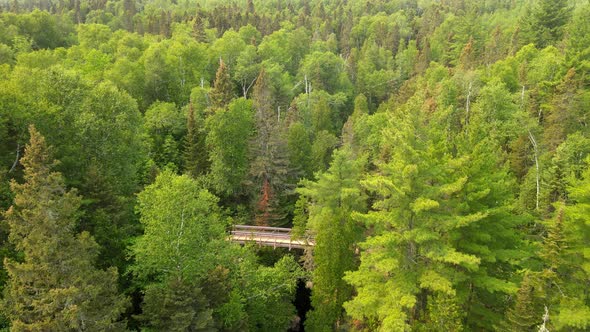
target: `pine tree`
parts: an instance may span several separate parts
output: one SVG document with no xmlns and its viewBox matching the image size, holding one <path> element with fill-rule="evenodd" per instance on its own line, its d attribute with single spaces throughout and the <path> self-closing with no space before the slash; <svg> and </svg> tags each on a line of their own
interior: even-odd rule
<svg viewBox="0 0 590 332">
<path fill-rule="evenodd" d="M 342 143 L 350 146 L 354 148 L 358 148 L 358 139 L 355 135 L 355 126 L 361 118 L 367 116 L 369 113 L 367 98 L 363 94 L 359 94 L 354 101 L 354 110 L 345 123 L 342 129 L 342 136 L 341 134 Z"/>
<path fill-rule="evenodd" d="M 192 34 L 194 38 L 198 41 L 203 43 L 207 42 L 207 35 L 205 29 L 205 24 L 204 19 L 198 10 L 193 20 L 192 25 Z"/>
<path fill-rule="evenodd" d="M 119 315 L 125 310 L 127 300 L 117 294 L 117 271 L 111 268 L 105 271 L 97 269 L 92 265 L 98 253 L 98 248 L 93 238 L 86 232 L 77 235 L 73 234 L 81 201 L 74 190 L 67 191 L 61 174 L 52 170 L 58 162 L 52 160 L 50 151 L 42 135 L 31 126 L 29 143 L 25 149 L 25 155 L 21 160 L 24 170 L 24 184 L 13 182 L 11 188 L 15 195 L 14 205 L 4 214 L 10 227 L 9 239 L 23 255 L 22 262 L 6 259 L 5 263 L 9 275 L 9 279 L 3 303 L 4 310 L 12 323 L 11 331 L 79 331 L 116 330 L 122 327 L 123 322 L 117 322 Z"/>
<path fill-rule="evenodd" d="M 544 140 L 550 151 L 555 150 L 566 138 L 570 134 L 582 128 L 579 119 L 585 116 L 575 109 L 580 107 L 576 102 L 577 93 L 580 83 L 576 76 L 575 69 L 569 69 L 562 82 L 558 85 L 549 110 L 549 113 L 546 117 L 546 128 L 543 134 Z"/>
<path fill-rule="evenodd" d="M 428 322 L 426 326 L 427 331 L 463 332 L 463 314 L 459 305 L 457 302 L 457 298 L 443 293 L 438 293 L 428 297 Z"/>
<path fill-rule="evenodd" d="M 313 286 L 311 299 L 313 310 L 309 313 L 306 322 L 306 327 L 313 331 L 323 331 L 334 330 L 337 326 L 343 313 L 342 304 L 352 296 L 352 289 L 343 279 L 344 271 L 356 270 L 355 245 L 361 239 L 363 232 L 361 225 L 353 219 L 353 213 L 358 212 L 364 212 L 366 208 L 366 198 L 360 185 L 360 177 L 366 161 L 362 158 L 356 158 L 349 149 L 335 152 L 333 161 L 328 171 L 318 177 L 317 182 L 303 181 L 303 187 L 298 189 L 299 193 L 308 200 L 309 218 L 307 225 L 311 232 L 315 237 L 316 245 L 313 251 L 313 261 L 316 266 L 312 273 Z"/>
<path fill-rule="evenodd" d="M 358 295 L 344 305 L 349 315 L 356 319 L 377 322 L 380 330 L 389 331 L 421 328 L 427 325 L 428 309 L 429 294 L 446 297 L 467 313 L 466 329 L 479 330 L 492 325 L 499 317 L 495 311 L 505 303 L 503 294 L 513 294 L 517 288 L 510 280 L 511 264 L 520 253 L 512 249 L 520 242 L 513 229 L 518 221 L 510 210 L 514 197 L 512 180 L 506 168 L 498 158 L 498 143 L 488 139 L 471 140 L 459 134 L 454 140 L 448 139 L 450 112 L 439 109 L 431 115 L 428 100 L 419 93 L 405 105 L 390 114 L 389 124 L 383 132 L 382 154 L 387 160 L 378 163 L 378 170 L 362 182 L 363 186 L 377 195 L 373 205 L 374 211 L 358 216 L 374 233 L 361 245 L 363 249 L 359 270 L 347 274 L 344 278 L 356 287 Z M 458 317 L 459 312 L 439 314 L 450 317 Z"/>
<path fill-rule="evenodd" d="M 219 109 L 227 107 L 231 101 L 234 97 L 233 86 L 230 76 L 228 67 L 225 64 L 222 59 L 220 59 L 219 66 L 217 71 L 213 89 L 211 90 L 210 95 L 211 100 L 213 109 Z"/>
</svg>

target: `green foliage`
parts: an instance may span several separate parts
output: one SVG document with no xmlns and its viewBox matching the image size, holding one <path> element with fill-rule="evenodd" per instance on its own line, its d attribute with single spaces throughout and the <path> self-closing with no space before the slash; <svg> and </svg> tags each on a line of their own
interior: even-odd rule
<svg viewBox="0 0 590 332">
<path fill-rule="evenodd" d="M 302 182 L 303 186 L 297 190 L 308 201 L 309 219 L 307 223 L 307 227 L 313 235 L 317 244 L 314 248 L 313 261 L 315 268 L 312 273 L 313 288 L 311 297 L 313 309 L 308 315 L 305 327 L 315 331 L 333 330 L 338 324 L 342 317 L 342 304 L 352 296 L 352 288 L 342 280 L 345 271 L 355 270 L 356 266 L 354 247 L 361 237 L 362 229 L 358 223 L 352 219 L 352 213 L 365 211 L 366 198 L 360 186 L 359 180 L 363 170 L 365 161 L 361 158 L 355 160 L 350 150 L 342 150 L 335 153 L 334 158 L 329 169 L 318 177 L 317 182 L 306 181 Z"/>
<path fill-rule="evenodd" d="M 233 101 L 229 106 L 227 110 L 219 110 L 206 120 L 208 129 L 207 142 L 209 149 L 211 168 L 210 175 L 213 186 L 217 192 L 223 195 L 234 195 L 240 193 L 250 167 L 249 143 L 253 135 L 254 121 L 254 112 L 252 108 L 252 102 L 242 98 Z"/>
<path fill-rule="evenodd" d="M 54 169 L 64 174 L 58 195 L 75 186 L 83 198 L 72 199 L 69 234 L 88 233 L 97 241 L 81 240 L 92 254 L 79 250 L 89 265 L 104 269 L 115 266 L 126 276 L 115 283 L 114 274 L 99 280 L 118 286 L 136 301 L 122 318 L 131 330 L 285 330 L 298 324 L 292 304 L 295 281 L 303 275 L 292 258 L 279 259 L 284 251 L 262 252 L 229 244 L 223 229 L 231 223 L 294 227 L 293 237 L 316 233 L 316 251 L 306 251 L 305 268 L 312 270 L 313 309 L 306 324 L 313 330 L 405 330 L 425 331 L 534 330 L 541 324 L 551 331 L 588 330 L 587 246 L 583 190 L 587 185 L 590 95 L 588 91 L 590 6 L 585 1 L 547 0 L 523 1 L 351 1 L 329 0 L 291 1 L 165 1 L 13 0 L 0 2 L 0 207 L 19 206 L 9 182 L 24 183 L 27 170 L 20 161 L 31 123 L 44 133 L 60 162 Z M 29 264 L 8 239 L 8 223 L 0 227 L 0 254 L 14 264 Z M 187 214 L 191 214 L 196 235 L 184 232 L 175 256 L 173 235 Z M 10 313 L 6 310 L 0 327 L 9 327 Z M 0 288 L 5 287 L 8 269 L 0 277 Z M 129 260 L 129 247 L 142 253 Z M 51 212 L 59 205 L 37 209 Z M 163 260 L 193 262 L 178 265 Z M 209 234 L 202 225 L 215 225 Z M 257 264 L 257 254 L 267 266 Z"/>
<path fill-rule="evenodd" d="M 210 97 L 212 101 L 212 107 L 216 109 L 220 109 L 225 108 L 234 97 L 233 91 L 233 87 L 227 67 L 221 58 L 219 62 L 219 67 L 217 71 L 214 86 L 210 93 Z"/>
<path fill-rule="evenodd" d="M 195 112 L 194 105 L 191 100 L 187 114 L 186 125 L 186 134 L 184 141 L 183 162 L 185 173 L 186 173 L 194 177 L 204 174 L 208 169 L 209 165 L 208 157 L 209 155 L 205 148 L 205 135 L 206 137 L 204 118 L 203 112 Z"/>
<path fill-rule="evenodd" d="M 566 279 L 566 274 L 561 275 L 563 281 L 567 280 L 567 295 L 560 300 L 559 312 L 555 318 L 555 326 L 561 330 L 580 330 L 587 329 L 590 325 L 588 299 L 588 293 L 580 290 L 587 288 L 590 272 L 590 263 L 588 259 L 588 244 L 590 240 L 590 220 L 588 216 L 590 200 L 589 182 L 590 178 L 590 171 L 587 167 L 583 174 L 583 178 L 575 183 L 570 189 L 570 198 L 573 204 L 567 207 L 565 211 L 567 220 L 563 225 L 563 244 L 561 250 L 564 268 L 563 272 L 570 276 Z"/>
<path fill-rule="evenodd" d="M 473 143 L 458 136 L 454 146 L 444 139 L 446 113 L 439 114 L 426 125 L 422 120 L 419 96 L 415 96 L 405 105 L 391 113 L 389 125 L 383 133 L 388 153 L 387 161 L 379 164 L 380 173 L 372 175 L 362 182 L 367 189 L 374 191 L 378 198 L 373 204 L 374 211 L 357 215 L 357 219 L 373 229 L 374 234 L 362 244 L 363 251 L 359 270 L 347 274 L 345 279 L 357 288 L 358 295 L 345 304 L 346 311 L 354 318 L 377 322 L 380 330 L 397 330 L 420 327 L 427 323 L 420 312 L 426 308 L 427 300 L 423 294 L 431 293 L 448 296 L 465 308 L 470 318 L 467 325 L 491 324 L 495 314 L 472 302 L 474 298 L 485 298 L 484 303 L 502 303 L 501 297 L 490 294 L 498 293 L 514 293 L 515 287 L 504 273 L 495 267 L 499 262 L 508 269 L 517 253 L 510 250 L 519 241 L 511 232 L 517 221 L 508 215 L 512 194 L 506 190 L 510 180 L 505 168 L 494 159 L 494 141 Z M 375 292 L 379 285 L 385 285 L 386 292 Z M 444 314 L 459 317 L 457 312 Z M 436 312 L 432 316 L 444 315 Z"/>
<path fill-rule="evenodd" d="M 204 189 L 199 188 L 195 181 L 186 176 L 177 176 L 169 171 L 165 171 L 157 177 L 155 182 L 138 195 L 138 209 L 140 220 L 144 227 L 144 235 L 137 239 L 132 248 L 132 253 L 135 260 L 132 271 L 146 286 L 144 301 L 144 312 L 140 318 L 157 331 L 165 326 L 180 331 L 188 329 L 202 330 L 212 323 L 211 310 L 203 305 L 208 302 L 201 293 L 197 282 L 205 277 L 216 265 L 216 254 L 225 247 L 224 234 L 224 221 L 217 206 L 217 198 Z"/>
<path fill-rule="evenodd" d="M 567 0 L 556 0 L 552 1 L 548 0 L 539 0 L 533 12 L 534 27 L 536 31 L 536 45 L 540 47 L 544 47 L 553 42 L 559 41 L 562 37 L 564 28 L 571 16 L 571 8 Z"/>
<path fill-rule="evenodd" d="M 538 305 L 534 300 L 534 291 L 535 287 L 534 282 L 534 277 L 528 272 L 524 277 L 516 296 L 514 307 L 507 311 L 508 327 L 510 331 L 536 331 L 537 324 L 539 326 L 540 317 L 542 316 L 541 311 Z"/>
<path fill-rule="evenodd" d="M 204 189 L 199 188 L 195 181 L 187 176 L 178 176 L 168 171 L 164 171 L 158 176 L 153 184 L 145 188 L 138 196 L 138 211 L 141 216 L 140 220 L 144 228 L 144 235 L 137 239 L 132 249 L 136 261 L 133 270 L 141 279 L 152 278 L 163 280 L 172 273 L 183 279 L 203 277 L 214 265 L 213 259 L 216 247 L 223 243 L 224 223 L 217 205 L 217 198 Z M 203 253 L 210 258 L 203 257 Z"/>
<path fill-rule="evenodd" d="M 125 309 L 128 300 L 117 294 L 117 270 L 113 268 L 106 270 L 98 270 L 93 265 L 98 252 L 98 245 L 86 231 L 75 236 L 74 229 L 81 200 L 74 190 L 66 190 L 62 175 L 52 170 L 56 163 L 52 158 L 44 137 L 31 126 L 30 133 L 31 139 L 25 150 L 25 155 L 21 160 L 24 170 L 24 184 L 13 182 L 11 188 L 15 195 L 14 205 L 6 212 L 5 217 L 10 227 L 9 239 L 18 251 L 22 253 L 22 260 L 6 259 L 5 263 L 9 278 L 2 303 L 4 311 L 12 323 L 11 330 L 19 331 L 42 330 L 115 330 L 122 327 L 122 322 L 118 322 L 119 316 Z"/>
</svg>

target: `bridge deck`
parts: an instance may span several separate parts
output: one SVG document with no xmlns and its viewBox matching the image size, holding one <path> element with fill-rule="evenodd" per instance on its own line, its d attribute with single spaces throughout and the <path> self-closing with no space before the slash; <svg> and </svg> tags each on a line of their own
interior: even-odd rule
<svg viewBox="0 0 590 332">
<path fill-rule="evenodd" d="M 242 244 L 249 243 L 255 243 L 259 245 L 277 247 L 304 249 L 315 245 L 315 241 L 311 238 L 301 239 L 293 239 L 290 228 L 269 227 L 259 226 L 235 225 L 230 233 L 230 240 L 234 242 Z"/>
</svg>

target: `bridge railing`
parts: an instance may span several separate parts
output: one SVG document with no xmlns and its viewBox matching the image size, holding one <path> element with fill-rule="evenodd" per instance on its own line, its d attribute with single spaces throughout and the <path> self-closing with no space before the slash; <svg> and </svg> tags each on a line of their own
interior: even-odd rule
<svg viewBox="0 0 590 332">
<path fill-rule="evenodd" d="M 315 242 L 312 237 L 308 237 L 301 239 L 293 239 L 290 228 L 244 225 L 234 225 L 230 233 L 232 241 L 242 243 L 253 242 L 262 245 L 277 247 L 296 248 L 304 248 L 314 246 Z"/>
</svg>

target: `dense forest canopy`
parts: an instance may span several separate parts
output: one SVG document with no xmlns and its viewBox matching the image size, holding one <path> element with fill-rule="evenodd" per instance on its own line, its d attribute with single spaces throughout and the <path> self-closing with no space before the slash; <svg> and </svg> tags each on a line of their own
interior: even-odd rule
<svg viewBox="0 0 590 332">
<path fill-rule="evenodd" d="M 235 0 L 0 0 L 0 181 L 1 327 L 13 331 L 480 331 L 589 331 L 590 327 L 590 2 L 581 0 Z M 315 237 L 315 246 L 302 251 L 242 246 L 228 241 L 228 230 L 235 224 L 290 227 L 294 237 Z M 311 290 L 311 309 L 307 312 L 294 304 L 302 284 Z"/>
</svg>

